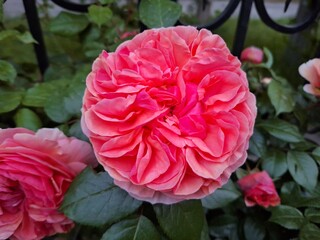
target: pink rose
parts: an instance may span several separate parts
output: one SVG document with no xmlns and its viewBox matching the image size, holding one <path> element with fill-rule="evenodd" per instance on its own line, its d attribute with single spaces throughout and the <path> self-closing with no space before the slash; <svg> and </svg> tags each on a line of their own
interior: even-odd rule
<svg viewBox="0 0 320 240">
<path fill-rule="evenodd" d="M 193 27 L 180 26 L 175 27 L 147 30 L 119 46 L 114 53 L 102 52 L 93 64 L 92 72 L 88 75 L 82 110 L 82 128 L 90 139 L 99 162 L 115 180 L 115 184 L 128 191 L 133 197 L 153 203 L 164 203 L 168 204 L 188 199 L 199 199 L 211 193 L 227 181 L 233 171 L 243 164 L 247 156 L 248 141 L 252 133 L 256 115 L 255 96 L 249 92 L 246 76 L 240 67 L 240 63 L 236 57 L 232 56 L 225 43 L 220 37 L 206 30 L 199 31 Z"/>
<path fill-rule="evenodd" d="M 305 92 L 309 93 L 315 96 L 320 97 L 320 60 L 319 58 L 315 58 L 301 65 L 300 66 L 298 70 L 299 70 L 300 75 L 308 81 L 311 83 L 309 84 L 305 84 L 303 88 Z"/>
<path fill-rule="evenodd" d="M 95 160 L 92 150 L 89 144 L 74 138 L 68 138 L 62 132 L 57 129 L 40 129 L 35 133 L 29 130 L 21 128 L 15 128 L 13 129 L 0 129 L 0 239 L 19 239 L 23 240 L 40 239 L 46 236 L 69 231 L 73 226 L 73 222 L 64 216 L 58 209 L 68 188 L 75 176 L 89 164 L 94 164 Z"/>
<path fill-rule="evenodd" d="M 253 64 L 258 64 L 262 63 L 264 55 L 263 51 L 259 48 L 252 46 L 251 47 L 245 48 L 242 52 L 240 57 L 241 61 L 245 61 L 255 63 Z"/>
<path fill-rule="evenodd" d="M 280 199 L 275 188 L 274 184 L 272 180 L 266 171 L 261 172 L 253 173 L 242 178 L 237 182 L 240 188 L 244 193 L 246 206 L 250 207 L 256 205 L 262 206 L 266 208 L 270 206 L 276 206 L 280 204 Z"/>
</svg>

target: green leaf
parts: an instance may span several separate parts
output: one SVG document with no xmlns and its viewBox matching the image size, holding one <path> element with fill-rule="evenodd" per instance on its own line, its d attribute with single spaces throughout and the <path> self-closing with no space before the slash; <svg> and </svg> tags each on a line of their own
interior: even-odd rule
<svg viewBox="0 0 320 240">
<path fill-rule="evenodd" d="M 304 222 L 304 218 L 302 213 L 297 209 L 292 207 L 283 205 L 278 206 L 271 209 L 271 217 L 268 221 L 274 222 L 288 229 L 300 229 Z"/>
<path fill-rule="evenodd" d="M 266 120 L 258 124 L 256 124 L 266 130 L 269 134 L 275 137 L 284 141 L 291 142 L 299 142 L 304 140 L 297 127 L 297 126 L 294 125 L 283 120 L 277 119 L 269 119 L 271 120 Z"/>
<path fill-rule="evenodd" d="M 64 107 L 66 110 L 68 114 L 73 115 L 79 114 L 79 116 L 81 112 L 82 100 L 83 96 L 85 87 L 85 83 L 78 82 L 74 81 L 73 84 L 69 85 L 67 93 L 64 97 Z"/>
<path fill-rule="evenodd" d="M 206 197 L 201 200 L 203 206 L 209 209 L 214 209 L 223 207 L 227 205 L 235 200 L 241 196 L 241 194 L 234 185 L 231 179 L 227 183 L 220 188 L 213 192 L 213 193 Z"/>
<path fill-rule="evenodd" d="M 287 112 L 292 112 L 294 108 L 295 104 L 294 94 L 291 88 L 287 87 L 283 85 L 279 82 L 275 80 L 273 80 L 268 86 L 268 95 L 270 100 L 276 111 L 276 115 L 279 115 L 280 113 Z"/>
<path fill-rule="evenodd" d="M 261 157 L 266 154 L 267 150 L 267 146 L 265 138 L 261 132 L 259 130 L 255 129 L 254 133 L 250 139 L 249 146 L 249 152 L 258 157 Z"/>
<path fill-rule="evenodd" d="M 200 240 L 210 240 L 209 231 L 207 220 L 206 220 L 204 216 L 204 221 L 203 228 L 202 228 Z"/>
<path fill-rule="evenodd" d="M 179 18 L 182 12 L 182 6 L 179 4 L 169 0 L 143 0 L 140 2 L 139 9 L 139 15 L 140 19 L 147 27 L 152 28 L 166 27 L 171 26 L 175 24 Z"/>
<path fill-rule="evenodd" d="M 161 227 L 171 240 L 179 240 L 183 239 L 194 240 L 199 240 L 200 238 L 204 223 L 204 214 L 202 206 L 200 200 L 190 200 L 174 204 L 168 205 L 158 204 L 154 205 L 154 209 L 158 220 Z"/>
<path fill-rule="evenodd" d="M 271 68 L 273 64 L 273 56 L 271 52 L 268 48 L 264 47 L 263 50 L 265 55 L 267 59 L 267 63 L 266 61 L 265 65 L 267 68 Z"/>
<path fill-rule="evenodd" d="M 64 200 L 60 209 L 71 219 L 81 224 L 96 226 L 113 223 L 122 219 L 131 214 L 139 208 L 142 202 L 136 200 L 131 197 L 123 190 L 113 184 L 113 180 L 105 171 L 97 174 L 90 168 L 86 168 L 82 173 L 75 178 L 64 198 Z"/>
<path fill-rule="evenodd" d="M 22 97 L 22 92 L 0 92 L 0 113 L 4 113 L 9 112 L 15 109 L 20 105 Z"/>
<path fill-rule="evenodd" d="M 305 217 L 311 222 L 312 222 L 320 224 L 320 209 L 312 208 L 307 208 L 305 211 Z"/>
<path fill-rule="evenodd" d="M 305 225 L 304 225 L 301 230 L 299 236 L 299 240 L 319 240 L 320 232 L 320 228 L 315 225 L 315 224 L 310 223 Z"/>
<path fill-rule="evenodd" d="M 37 43 L 37 42 L 33 37 L 29 31 L 27 31 L 18 35 L 17 36 L 18 39 L 23 43 L 28 44 L 33 43 Z"/>
<path fill-rule="evenodd" d="M 92 5 L 88 8 L 88 12 L 89 20 L 94 23 L 101 27 L 101 25 L 107 24 L 112 18 L 113 12 L 112 14 L 112 10 L 108 7 L 102 6 Z"/>
<path fill-rule="evenodd" d="M 2 60 L 0 60 L 0 81 L 3 81 L 11 84 L 14 83 L 15 79 L 17 75 L 17 73 L 15 69 L 12 64 L 6 61 Z"/>
<path fill-rule="evenodd" d="M 248 240 L 263 240 L 266 234 L 266 230 L 263 224 L 255 219 L 251 218 L 246 218 L 244 225 L 244 229 L 245 239 Z"/>
<path fill-rule="evenodd" d="M 115 224 L 105 232 L 101 240 L 151 240 L 149 239 L 156 240 L 160 240 L 160 235 L 159 233 L 151 221 L 147 218 L 143 216 L 141 216 L 134 219 L 127 220 L 123 220 Z"/>
<path fill-rule="evenodd" d="M 56 92 L 51 95 L 51 98 L 48 99 L 44 107 L 44 110 L 48 117 L 52 120 L 58 123 L 63 123 L 69 120 L 72 116 L 65 108 L 64 105 L 64 96 L 68 94 L 66 90 L 61 90 L 58 92 Z"/>
<path fill-rule="evenodd" d="M 307 153 L 303 152 L 293 151 L 289 151 L 287 155 L 287 162 L 289 171 L 294 180 L 300 185 L 304 187 L 309 190 L 311 190 L 315 188 L 317 183 L 318 173 L 318 168 L 314 160 Z"/>
<path fill-rule="evenodd" d="M 10 37 L 19 35 L 19 32 L 17 30 L 7 29 L 8 30 L 4 30 L 0 31 L 0 41 L 4 40 L 5 39 Z"/>
<path fill-rule="evenodd" d="M 100 3 L 104 5 L 105 4 L 110 4 L 116 1 L 114 0 L 99 0 Z"/>
<path fill-rule="evenodd" d="M 84 141 L 88 141 L 88 139 L 86 135 L 82 132 L 81 123 L 80 121 L 77 121 L 73 124 L 72 124 L 69 130 L 69 133 L 70 135 L 75 137 Z"/>
<path fill-rule="evenodd" d="M 320 163 L 320 147 L 318 147 L 314 149 L 312 153 L 312 155 L 317 162 Z"/>
<path fill-rule="evenodd" d="M 64 89 L 67 84 L 67 79 L 63 79 L 63 80 L 47 82 L 39 84 L 37 84 L 31 88 L 28 89 L 23 99 L 22 104 L 26 106 L 35 107 L 44 107 L 48 99 L 52 98 L 53 93 L 58 92 L 61 90 L 59 89 Z"/>
<path fill-rule="evenodd" d="M 88 20 L 84 15 L 74 14 L 67 12 L 60 12 L 57 17 L 53 19 L 50 23 L 49 28 L 51 32 L 67 36 L 71 36 L 79 33 L 85 29 L 88 25 L 89 24 Z"/>
<path fill-rule="evenodd" d="M 42 123 L 39 117 L 36 113 L 31 110 L 27 108 L 22 108 L 18 110 L 14 116 L 14 120 L 16 125 L 16 127 L 21 127 L 29 129 L 35 131 L 42 127 Z"/>
<path fill-rule="evenodd" d="M 3 22 L 3 0 L 0 0 L 0 22 Z"/>
<path fill-rule="evenodd" d="M 287 158 L 285 153 L 281 151 L 277 150 L 272 150 L 267 153 L 263 159 L 262 164 L 262 169 L 267 171 L 272 178 L 276 178 L 282 176 L 287 170 L 288 169 L 287 164 Z"/>
</svg>

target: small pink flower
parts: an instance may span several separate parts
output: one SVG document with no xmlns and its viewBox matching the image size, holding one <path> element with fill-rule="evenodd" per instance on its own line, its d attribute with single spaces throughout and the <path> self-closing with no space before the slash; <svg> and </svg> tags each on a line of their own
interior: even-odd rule
<svg viewBox="0 0 320 240">
<path fill-rule="evenodd" d="M 16 128 L 12 129 L 0 129 L 0 237 L 1 240 L 6 239 L 31 240 L 40 239 L 58 233 L 63 233 L 69 231 L 73 226 L 73 222 L 61 213 L 58 209 L 69 186 L 76 175 L 80 173 L 88 164 L 95 164 L 95 159 L 91 148 L 89 144 L 74 138 L 68 138 L 62 132 L 57 129 L 40 129 L 35 133 L 29 130 L 21 128 Z"/>
<path fill-rule="evenodd" d="M 105 169 L 115 180 L 115 184 L 128 191 L 133 197 L 153 203 L 172 203 L 188 199 L 199 199 L 211 193 L 227 181 L 233 171 L 243 164 L 247 156 L 248 141 L 252 133 L 256 114 L 255 97 L 249 90 L 245 73 L 240 69 L 241 63 L 230 52 L 225 43 L 218 35 L 214 35 L 207 30 L 198 30 L 193 27 L 181 26 L 148 30 L 121 44 L 114 53 L 102 52 L 93 64 L 92 71 L 87 77 L 82 112 L 82 128 L 89 138 L 99 161 Z"/>
<path fill-rule="evenodd" d="M 304 91 L 318 97 L 320 97 L 320 59 L 316 58 L 315 58 L 301 65 L 300 66 L 298 70 L 299 70 L 300 75 L 308 81 L 311 83 L 303 86 Z"/>
<path fill-rule="evenodd" d="M 240 188 L 244 193 L 246 206 L 250 207 L 256 205 L 262 206 L 266 208 L 270 206 L 276 206 L 280 204 L 280 199 L 275 188 L 274 184 L 272 180 L 266 171 L 261 172 L 253 173 L 242 178 L 237 182 Z"/>
<path fill-rule="evenodd" d="M 264 55 L 263 51 L 259 48 L 252 46 L 251 47 L 245 48 L 242 52 L 240 57 L 241 61 L 245 61 L 255 63 L 253 64 L 258 64 L 262 63 Z"/>
</svg>

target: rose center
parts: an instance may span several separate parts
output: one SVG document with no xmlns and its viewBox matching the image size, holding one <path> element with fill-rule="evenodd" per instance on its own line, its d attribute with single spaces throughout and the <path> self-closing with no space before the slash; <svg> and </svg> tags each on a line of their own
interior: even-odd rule
<svg viewBox="0 0 320 240">
<path fill-rule="evenodd" d="M 21 188 L 19 183 L 20 182 L 9 179 L 5 178 L 7 179 L 0 179 L 1 180 L 0 185 L 0 215 L 4 213 L 4 212 L 9 213 L 14 213 L 18 212 L 23 201 L 25 197 L 24 193 Z"/>
</svg>

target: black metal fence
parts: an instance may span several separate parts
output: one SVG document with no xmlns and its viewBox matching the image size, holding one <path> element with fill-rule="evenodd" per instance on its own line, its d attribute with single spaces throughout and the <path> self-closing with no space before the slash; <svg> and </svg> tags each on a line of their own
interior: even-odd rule
<svg viewBox="0 0 320 240">
<path fill-rule="evenodd" d="M 244 46 L 245 41 L 250 18 L 250 14 L 253 7 L 255 5 L 260 18 L 267 26 L 281 33 L 292 34 L 305 30 L 313 24 L 320 15 L 320 0 L 310 0 L 312 6 L 312 10 L 308 16 L 300 22 L 292 25 L 282 25 L 273 20 L 270 16 L 266 7 L 265 0 L 229 0 L 229 1 L 223 12 L 210 22 L 197 27 L 200 29 L 205 28 L 212 30 L 217 29 L 227 21 L 235 11 L 240 3 L 240 11 L 238 17 L 237 27 L 235 32 L 232 51 L 234 55 L 239 56 Z M 49 64 L 46 50 L 36 6 L 36 0 L 23 0 L 26 15 L 30 31 L 37 43 L 34 47 L 40 71 L 43 75 Z M 63 0 L 50 0 L 55 4 L 69 11 L 82 12 L 87 12 L 90 5 L 88 4 L 79 4 Z M 283 11 L 286 12 L 292 0 L 285 0 Z M 203 2 L 202 3 L 204 7 L 206 4 L 207 0 L 198 0 Z M 141 31 L 147 28 L 141 23 Z M 176 25 L 181 25 L 182 23 L 178 21 Z M 136 3 L 139 4 L 140 0 Z"/>
</svg>

